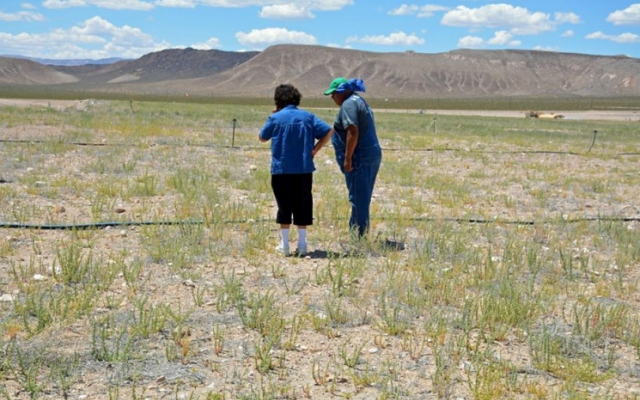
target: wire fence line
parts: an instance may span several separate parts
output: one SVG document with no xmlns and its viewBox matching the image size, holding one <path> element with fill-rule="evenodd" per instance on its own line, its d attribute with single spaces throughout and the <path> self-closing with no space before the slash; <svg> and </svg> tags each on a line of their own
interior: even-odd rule
<svg viewBox="0 0 640 400">
<path fill-rule="evenodd" d="M 221 224 L 234 225 L 257 223 L 266 223 L 275 222 L 274 218 L 261 218 L 257 219 L 221 220 L 173 220 L 151 221 L 118 221 L 70 224 L 40 224 L 0 222 L 0 229 L 58 230 L 95 230 L 116 227 L 151 226 L 207 225 Z M 425 217 L 398 218 L 384 217 L 371 218 L 375 221 L 393 221 L 416 222 L 442 222 L 476 224 L 484 225 L 489 224 L 516 225 L 526 226 L 572 224 L 584 222 L 640 222 L 640 217 L 592 216 L 585 217 L 548 219 L 536 221 L 532 220 L 514 220 L 467 218 L 447 218 Z M 325 221 L 345 221 L 349 218 L 341 218 L 321 219 Z"/>
<path fill-rule="evenodd" d="M 383 147 L 382 150 L 392 152 L 457 152 L 470 153 L 493 154 L 535 154 L 558 155 L 585 156 L 589 154 L 596 143 L 597 131 L 594 131 L 594 135 L 588 150 L 585 153 L 568 151 L 536 150 L 480 150 L 449 148 L 415 148 Z M 0 143 L 19 144 L 60 144 L 77 146 L 96 147 L 121 147 L 133 145 L 129 143 L 107 143 L 79 142 L 75 141 L 71 142 L 33 139 L 35 140 L 21 139 L 0 139 Z M 155 146 L 180 147 L 194 147 L 217 148 L 244 150 L 259 150 L 266 151 L 271 149 L 267 146 L 241 146 L 235 145 L 235 139 L 231 145 L 214 144 L 180 143 L 150 143 Z M 615 153 L 614 156 L 635 156 L 640 155 L 640 152 L 626 152 L 622 153 Z"/>
</svg>

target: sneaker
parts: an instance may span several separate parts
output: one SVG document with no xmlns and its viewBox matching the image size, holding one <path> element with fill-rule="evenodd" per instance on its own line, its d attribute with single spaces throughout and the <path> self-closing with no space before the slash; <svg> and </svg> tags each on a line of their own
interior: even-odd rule
<svg viewBox="0 0 640 400">
<path fill-rule="evenodd" d="M 308 252 L 307 251 L 307 247 L 305 246 L 301 247 L 298 247 L 296 251 L 296 255 L 299 257 L 304 257 L 306 256 Z"/>
<path fill-rule="evenodd" d="M 280 244 L 276 247 L 276 251 L 279 253 L 283 254 L 285 257 L 289 257 L 290 255 L 289 245 L 284 245 L 281 241 Z"/>
</svg>

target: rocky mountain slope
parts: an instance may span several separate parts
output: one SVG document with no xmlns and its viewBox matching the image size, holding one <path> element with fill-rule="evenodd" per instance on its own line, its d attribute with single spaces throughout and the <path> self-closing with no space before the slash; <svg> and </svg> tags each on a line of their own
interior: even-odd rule
<svg viewBox="0 0 640 400">
<path fill-rule="evenodd" d="M 554 97 L 589 96 L 605 97 L 640 96 L 640 60 L 623 56 L 604 56 L 538 51 L 508 50 L 458 50 L 440 54 L 405 53 L 377 53 L 317 46 L 277 45 L 260 52 L 226 52 L 215 50 L 174 49 L 147 54 L 139 59 L 106 65 L 62 66 L 44 66 L 22 60 L 0 59 L 0 84 L 47 84 L 66 83 L 65 88 L 142 94 L 271 97 L 275 86 L 281 83 L 292 83 L 300 89 L 305 97 L 321 96 L 330 81 L 339 76 L 363 78 L 367 87 L 367 96 L 378 98 L 412 98 L 439 97 L 462 98 L 521 96 Z"/>
</svg>

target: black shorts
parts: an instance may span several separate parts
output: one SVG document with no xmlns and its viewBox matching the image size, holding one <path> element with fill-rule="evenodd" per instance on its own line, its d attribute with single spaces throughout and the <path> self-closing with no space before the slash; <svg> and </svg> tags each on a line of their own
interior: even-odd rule
<svg viewBox="0 0 640 400">
<path fill-rule="evenodd" d="M 271 183 L 278 207 L 276 222 L 280 224 L 293 224 L 301 226 L 307 226 L 312 225 L 313 220 L 312 173 L 305 174 L 284 174 L 272 175 Z"/>
</svg>

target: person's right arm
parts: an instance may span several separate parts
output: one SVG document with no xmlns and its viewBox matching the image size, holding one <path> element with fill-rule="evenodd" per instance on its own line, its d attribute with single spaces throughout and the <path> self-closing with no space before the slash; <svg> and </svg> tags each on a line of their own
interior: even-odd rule
<svg viewBox="0 0 640 400">
<path fill-rule="evenodd" d="M 314 147 L 312 151 L 312 156 L 315 157 L 318 152 L 328 143 L 332 136 L 334 132 L 333 128 L 331 128 L 328 133 L 317 142 Z"/>
<path fill-rule="evenodd" d="M 359 136 L 359 130 L 357 126 L 353 125 L 349 125 L 347 128 L 346 148 L 345 153 L 344 168 L 346 172 L 350 172 L 353 170 L 352 161 L 353 154 L 357 145 Z"/>
<path fill-rule="evenodd" d="M 271 139 L 272 134 L 274 125 L 271 117 L 269 117 L 269 118 L 262 129 L 261 130 L 258 136 L 258 138 L 262 143 L 266 142 Z"/>
</svg>

